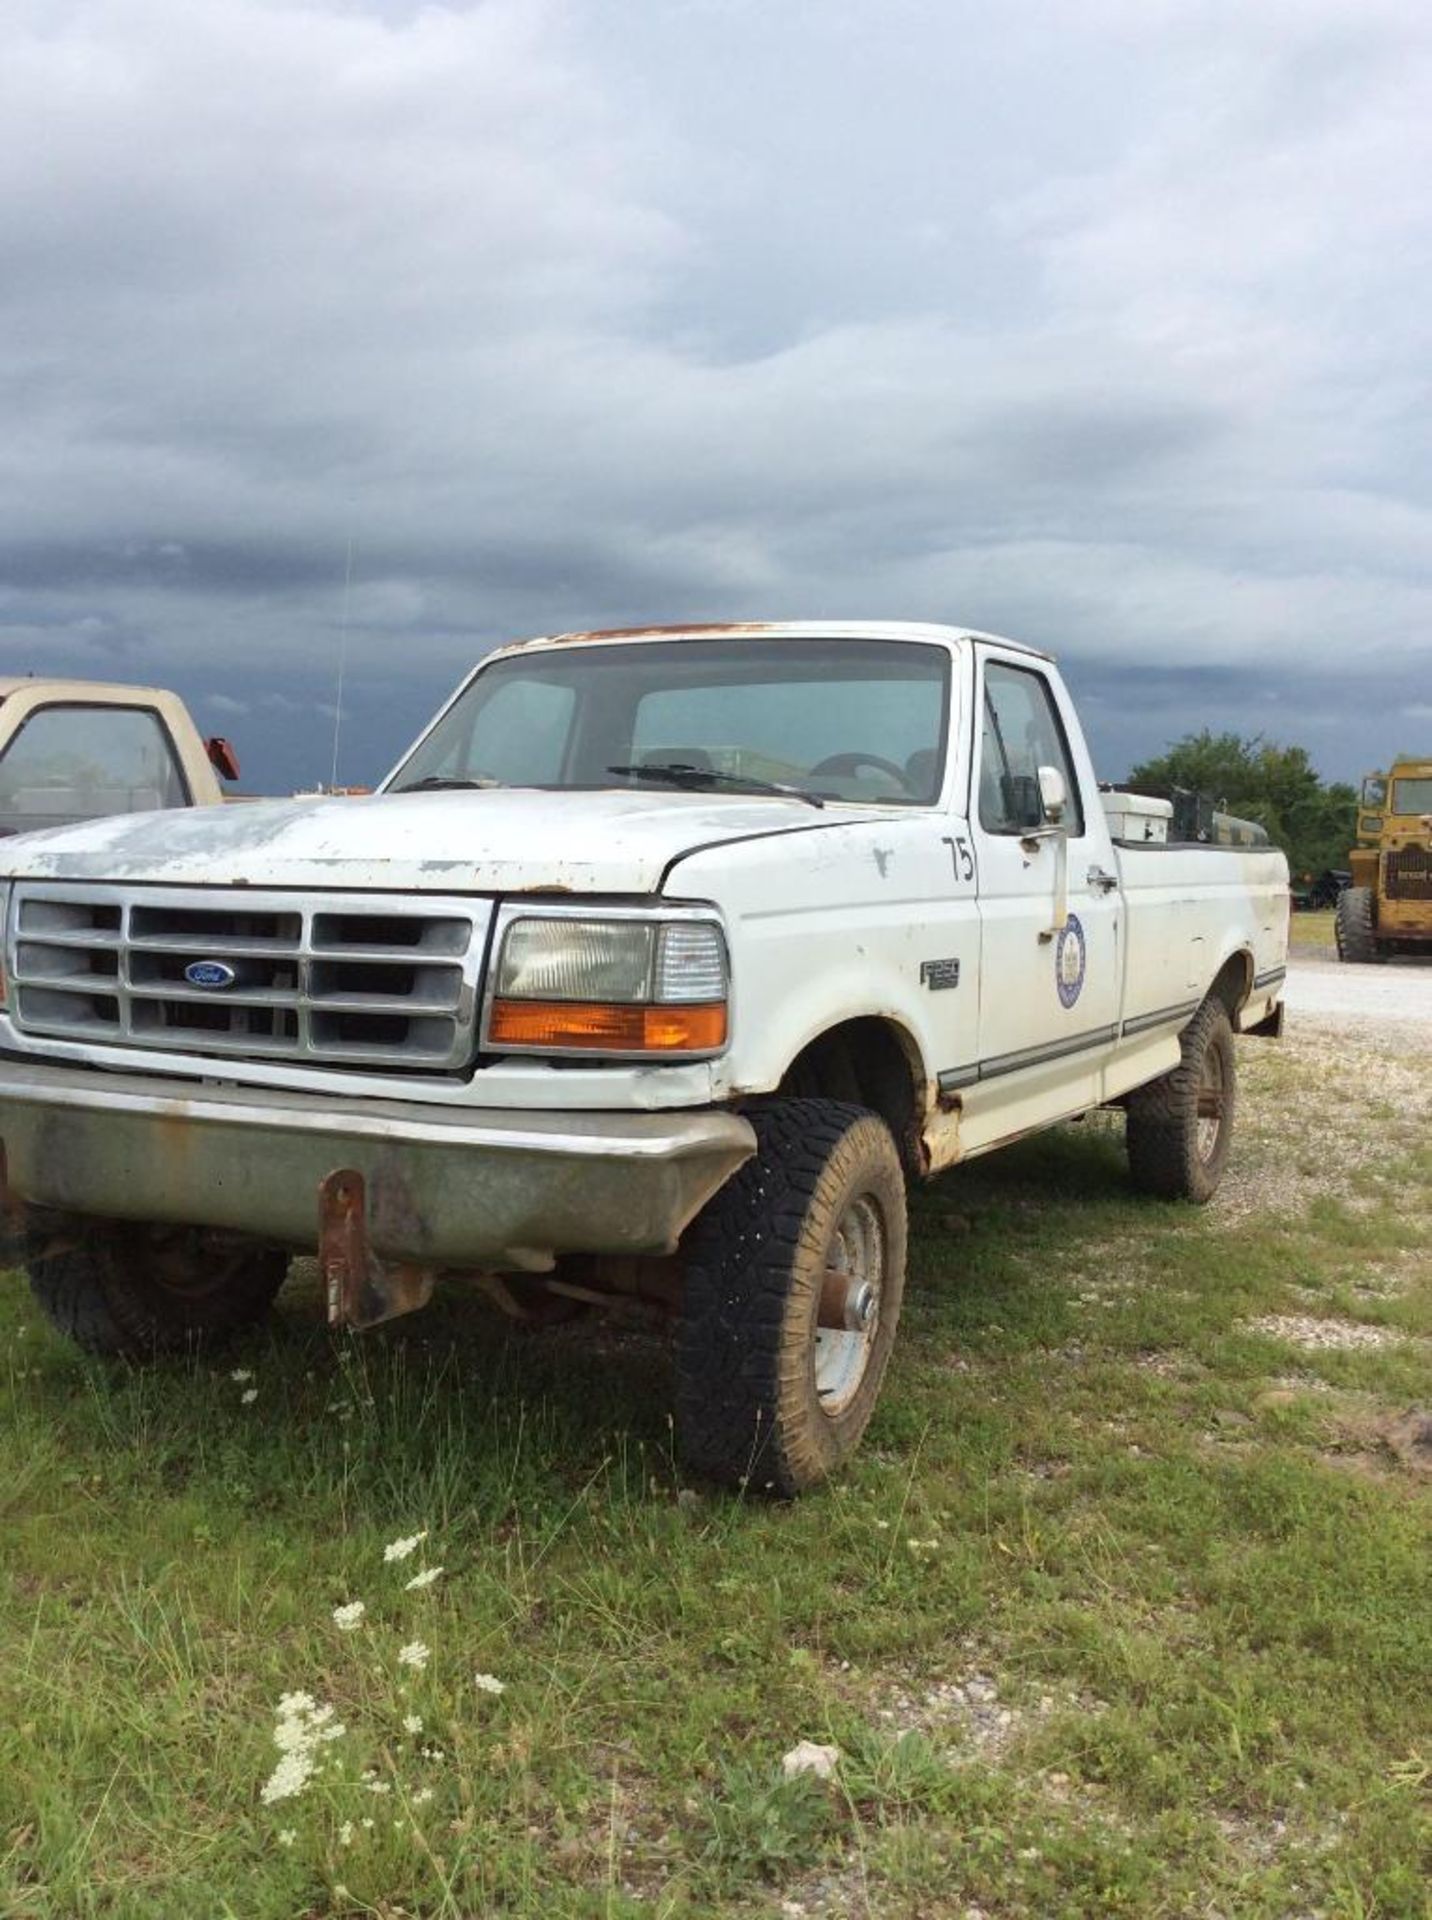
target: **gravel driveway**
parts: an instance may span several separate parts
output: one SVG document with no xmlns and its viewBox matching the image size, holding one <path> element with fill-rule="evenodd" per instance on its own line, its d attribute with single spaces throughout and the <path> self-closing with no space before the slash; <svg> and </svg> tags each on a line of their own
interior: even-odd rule
<svg viewBox="0 0 1432 1920">
<path fill-rule="evenodd" d="M 1432 965 L 1420 960 L 1382 965 L 1345 965 L 1337 961 L 1302 956 L 1295 950 L 1291 955 L 1285 993 L 1290 1031 L 1307 1021 L 1322 1026 L 1382 1029 L 1387 1038 L 1398 1037 L 1417 1047 L 1432 1046 Z"/>
</svg>

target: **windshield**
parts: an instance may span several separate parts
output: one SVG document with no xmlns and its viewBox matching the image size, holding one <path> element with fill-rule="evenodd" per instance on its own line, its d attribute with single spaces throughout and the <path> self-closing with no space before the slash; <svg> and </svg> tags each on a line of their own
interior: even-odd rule
<svg viewBox="0 0 1432 1920">
<path fill-rule="evenodd" d="M 542 650 L 501 660 L 481 671 L 385 786 L 389 792 L 442 784 L 584 789 L 667 785 L 738 794 L 775 787 L 834 800 L 929 806 L 939 795 L 948 722 L 950 658 L 944 647 L 913 642 L 798 639 L 657 642 Z"/>
<path fill-rule="evenodd" d="M 1432 777 L 1420 778 L 1400 778 L 1393 781 L 1393 799 L 1391 811 L 1396 814 L 1420 814 L 1432 811 Z"/>
</svg>

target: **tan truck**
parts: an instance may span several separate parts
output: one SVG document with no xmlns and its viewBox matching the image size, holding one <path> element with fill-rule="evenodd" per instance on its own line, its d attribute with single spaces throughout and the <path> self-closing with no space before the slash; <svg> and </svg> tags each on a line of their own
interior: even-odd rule
<svg viewBox="0 0 1432 1920">
<path fill-rule="evenodd" d="M 1337 950 L 1343 962 L 1376 963 L 1396 953 L 1432 954 L 1432 757 L 1401 758 L 1385 773 L 1370 774 L 1363 782 L 1358 822 L 1358 845 L 1350 852 L 1351 883 L 1339 898 L 1336 925 Z"/>
<path fill-rule="evenodd" d="M 0 677 L 0 837 L 70 825 L 103 816 L 217 804 L 224 798 L 219 777 L 237 779 L 239 768 L 230 744 L 221 738 L 203 739 L 180 697 L 158 688 L 75 680 Z"/>
</svg>

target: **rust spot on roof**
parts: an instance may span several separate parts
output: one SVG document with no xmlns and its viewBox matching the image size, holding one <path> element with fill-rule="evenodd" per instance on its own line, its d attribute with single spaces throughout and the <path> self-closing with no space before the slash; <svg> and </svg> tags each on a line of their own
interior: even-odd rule
<svg viewBox="0 0 1432 1920">
<path fill-rule="evenodd" d="M 661 635 L 671 636 L 697 634 L 754 633 L 771 631 L 773 622 L 694 622 L 688 623 L 565 632 L 550 637 L 553 644 L 560 644 Z"/>
</svg>

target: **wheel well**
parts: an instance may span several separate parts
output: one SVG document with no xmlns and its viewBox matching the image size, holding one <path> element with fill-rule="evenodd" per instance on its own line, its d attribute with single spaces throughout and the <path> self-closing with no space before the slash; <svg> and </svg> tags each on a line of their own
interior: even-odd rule
<svg viewBox="0 0 1432 1920">
<path fill-rule="evenodd" d="M 1253 965 L 1251 956 L 1246 952 L 1239 952 L 1230 957 L 1223 965 L 1210 988 L 1208 997 L 1222 1000 L 1232 1020 L 1252 992 Z"/>
<path fill-rule="evenodd" d="M 891 1129 L 907 1173 L 919 1177 L 926 1171 L 919 1124 L 923 1071 L 914 1041 L 893 1022 L 872 1016 L 848 1021 L 819 1035 L 804 1048 L 784 1073 L 778 1092 L 789 1097 L 821 1097 L 854 1102 L 879 1114 Z"/>
</svg>

